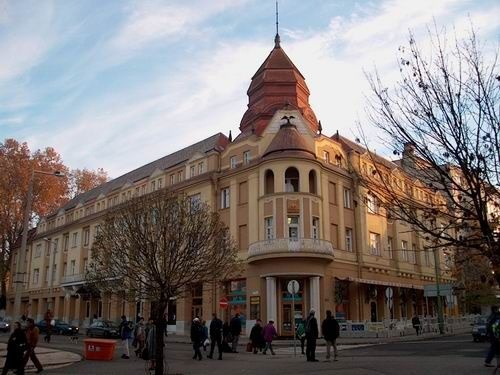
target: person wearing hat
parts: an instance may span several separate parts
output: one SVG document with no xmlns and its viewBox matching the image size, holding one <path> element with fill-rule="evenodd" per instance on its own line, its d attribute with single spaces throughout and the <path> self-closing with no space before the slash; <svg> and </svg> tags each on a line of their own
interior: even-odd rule
<svg viewBox="0 0 500 375">
<path fill-rule="evenodd" d="M 316 341 L 319 335 L 319 332 L 317 320 L 315 317 L 315 310 L 311 309 L 308 317 L 306 321 L 305 331 L 306 337 L 306 355 L 307 361 L 314 362 L 319 361 L 315 357 L 316 345 Z"/>
<path fill-rule="evenodd" d="M 193 345 L 194 354 L 192 358 L 195 359 L 202 360 L 202 355 L 200 350 L 200 346 L 202 346 L 202 344 L 203 330 L 200 321 L 201 320 L 197 317 L 193 319 L 193 323 L 192 323 L 190 335 L 191 341 Z"/>
<path fill-rule="evenodd" d="M 274 326 L 274 321 L 271 319 L 268 324 L 264 327 L 263 332 L 263 336 L 265 343 L 265 348 L 263 352 L 264 356 L 269 348 L 269 351 L 270 349 L 272 355 L 276 355 L 272 347 L 272 344 L 273 338 L 277 336 L 277 332 Z"/>
</svg>

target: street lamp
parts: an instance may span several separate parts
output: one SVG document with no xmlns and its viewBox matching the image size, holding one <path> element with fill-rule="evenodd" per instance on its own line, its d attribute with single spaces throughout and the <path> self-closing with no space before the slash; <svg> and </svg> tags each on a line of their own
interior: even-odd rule
<svg viewBox="0 0 500 375">
<path fill-rule="evenodd" d="M 60 177 L 65 177 L 65 173 L 58 171 L 53 171 L 49 172 L 45 171 L 40 171 L 32 169 L 30 179 L 29 178 L 28 190 L 25 205 L 22 237 L 21 242 L 21 246 L 18 263 L 16 265 L 16 280 L 13 282 L 16 282 L 13 315 L 16 320 L 20 316 L 21 300 L 21 285 L 24 285 L 24 277 L 26 273 L 25 271 L 21 272 L 21 267 L 24 267 L 24 261 L 27 245 L 27 241 L 31 212 L 31 208 L 33 196 L 33 187 L 35 174 L 39 174 Z"/>
</svg>

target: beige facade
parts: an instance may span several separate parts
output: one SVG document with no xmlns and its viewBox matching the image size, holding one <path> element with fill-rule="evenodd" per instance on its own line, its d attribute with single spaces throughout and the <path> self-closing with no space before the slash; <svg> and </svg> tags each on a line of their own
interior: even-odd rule
<svg viewBox="0 0 500 375">
<path fill-rule="evenodd" d="M 209 320 L 213 311 L 225 319 L 239 311 L 249 330 L 256 319 L 275 319 L 279 335 L 292 335 L 294 321 L 314 308 L 321 319 L 328 308 L 340 318 L 356 321 L 378 321 L 410 317 L 414 314 L 435 314 L 434 301 L 423 299 L 423 286 L 435 282 L 434 255 L 424 250 L 424 244 L 405 222 L 388 219 L 369 197 L 369 192 L 357 185 L 353 171 L 370 162 L 369 158 L 348 140 L 339 136 L 327 137 L 311 127 L 312 117 L 299 106 L 282 102 L 273 111 L 266 124 L 250 131 L 248 125 L 232 143 L 221 133 L 142 167 L 77 197 L 51 216 L 43 218 L 38 225 L 36 237 L 29 245 L 26 261 L 26 277 L 22 292 L 22 312 L 40 320 L 48 307 L 52 308 L 56 317 L 85 327 L 94 315 L 117 321 L 122 314 L 132 317 L 149 314 L 149 302 L 144 300 L 129 302 L 90 290 L 84 284 L 85 269 L 91 257 L 92 244 L 106 210 L 138 195 L 165 188 L 198 197 L 219 212 L 239 247 L 239 254 L 246 266 L 241 275 L 220 285 L 193 285 L 192 298 L 172 300 L 168 314 L 172 327 L 183 332 L 195 315 Z M 301 286 L 294 306 L 286 284 L 294 278 Z M 453 282 L 445 268 L 445 254 L 439 253 L 438 259 L 442 282 Z M 15 292 L 12 286 L 6 308 L 12 313 Z M 229 309 L 221 310 L 218 302 L 223 296 L 229 300 Z M 391 303 L 386 297 L 388 288 L 392 291 Z M 404 171 L 396 169 L 394 175 L 404 175 Z"/>
</svg>

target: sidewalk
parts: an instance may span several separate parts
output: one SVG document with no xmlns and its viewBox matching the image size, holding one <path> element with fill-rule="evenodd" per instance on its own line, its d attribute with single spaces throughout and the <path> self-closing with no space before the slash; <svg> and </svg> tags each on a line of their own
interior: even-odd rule
<svg viewBox="0 0 500 375">
<path fill-rule="evenodd" d="M 63 367 L 71 365 L 82 360 L 81 356 L 75 353 L 64 351 L 43 347 L 37 347 L 35 350 L 36 355 L 42 364 L 45 370 L 54 369 Z M 6 359 L 7 351 L 7 344 L 3 343 L 0 343 L 0 368 L 3 368 Z M 25 368 L 25 372 L 30 373 L 34 373 L 36 369 L 31 361 L 28 362 Z"/>
<path fill-rule="evenodd" d="M 378 338 L 374 337 L 341 337 L 337 339 L 337 345 L 353 345 L 376 344 L 412 341 L 423 340 L 442 337 L 449 337 L 460 334 L 469 333 L 471 332 L 471 328 L 465 328 L 463 329 L 458 329 L 452 332 L 441 335 L 438 333 L 427 333 L 416 336 L 415 334 L 402 336 L 388 337 L 390 338 L 382 337 Z M 165 341 L 167 343 L 191 344 L 190 337 L 186 335 L 169 334 Z M 277 339 L 273 341 L 273 346 L 288 347 L 293 347 L 293 339 Z M 246 336 L 240 336 L 240 344 L 245 343 L 250 339 Z M 325 344 L 324 340 L 320 338 L 317 342 L 317 346 L 324 346 Z"/>
</svg>

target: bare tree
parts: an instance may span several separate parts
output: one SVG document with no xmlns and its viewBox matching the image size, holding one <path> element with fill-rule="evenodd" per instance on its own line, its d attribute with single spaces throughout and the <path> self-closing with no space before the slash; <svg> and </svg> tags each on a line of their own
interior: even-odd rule
<svg viewBox="0 0 500 375">
<path fill-rule="evenodd" d="M 90 285 L 94 285 L 101 291 L 128 296 L 132 298 L 144 298 L 150 300 L 155 308 L 153 313 L 156 323 L 156 374 L 163 374 L 163 359 L 164 333 L 166 326 L 164 314 L 170 298 L 183 296 L 195 282 L 212 282 L 215 286 L 217 281 L 226 279 L 229 275 L 238 272 L 237 250 L 231 239 L 227 228 L 208 205 L 190 197 L 175 195 L 164 189 L 150 194 L 134 198 L 111 210 L 107 215 L 92 248 L 92 261 L 86 278 Z"/>
<path fill-rule="evenodd" d="M 385 162 L 373 152 L 367 152 L 370 162 L 368 168 L 360 168 L 358 177 L 361 184 L 385 206 L 388 216 L 409 222 L 427 243 L 428 248 L 458 247 L 467 253 L 485 255 L 490 261 L 500 283 L 499 213 L 500 209 L 500 135 L 499 114 L 500 80 L 497 61 L 498 48 L 492 52 L 481 45 L 472 28 L 466 38 L 448 40 L 445 32 L 440 32 L 436 27 L 429 33 L 431 41 L 430 53 L 424 53 L 410 32 L 408 46 L 400 48 L 400 79 L 393 88 L 386 88 L 377 72 L 366 74 L 371 87 L 367 110 L 370 123 L 380 130 L 383 143 L 394 150 L 394 155 L 402 155 L 401 159 L 391 163 Z"/>
</svg>

